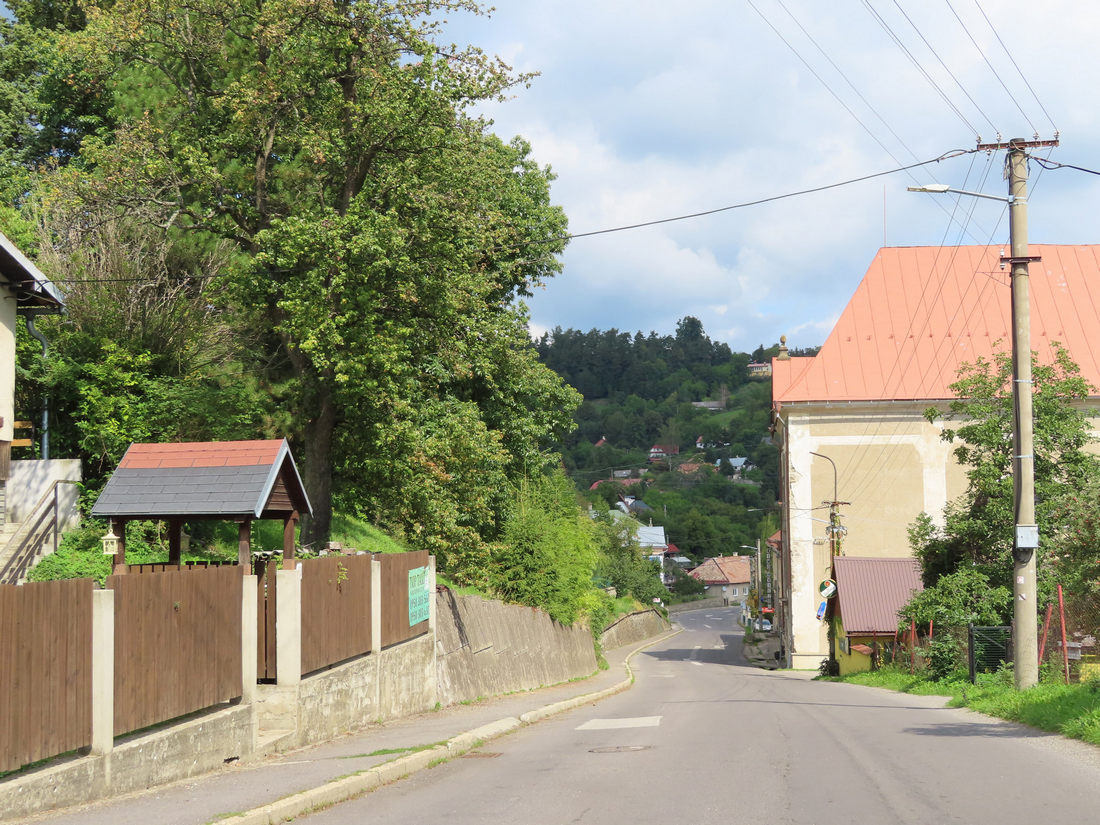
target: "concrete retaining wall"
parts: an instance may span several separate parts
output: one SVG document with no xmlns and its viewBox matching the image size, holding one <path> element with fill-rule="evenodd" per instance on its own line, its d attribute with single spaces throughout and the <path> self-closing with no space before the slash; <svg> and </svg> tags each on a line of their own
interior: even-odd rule
<svg viewBox="0 0 1100 825">
<path fill-rule="evenodd" d="M 229 760 L 250 758 L 253 752 L 254 707 L 234 705 L 117 744 L 109 754 L 76 757 L 10 777 L 0 787 L 0 819 L 19 819 L 36 812 L 79 804 L 91 800 L 139 790 L 213 771 Z"/>
<path fill-rule="evenodd" d="M 296 712 L 296 736 L 288 743 L 297 746 L 325 741 L 372 723 L 382 722 L 430 710 L 437 702 L 433 640 L 430 634 L 302 679 L 293 694 Z"/>
<path fill-rule="evenodd" d="M 603 649 L 611 650 L 650 638 L 668 630 L 670 626 L 669 622 L 657 611 L 653 608 L 624 616 L 604 630 L 600 637 L 600 643 Z"/>
<path fill-rule="evenodd" d="M 440 702 L 445 705 L 513 691 L 537 688 L 589 675 L 597 669 L 591 633 L 584 626 L 566 627 L 553 622 L 546 613 L 531 608 L 487 600 L 474 596 L 461 596 L 445 591 L 437 595 L 436 666 Z"/>
</svg>

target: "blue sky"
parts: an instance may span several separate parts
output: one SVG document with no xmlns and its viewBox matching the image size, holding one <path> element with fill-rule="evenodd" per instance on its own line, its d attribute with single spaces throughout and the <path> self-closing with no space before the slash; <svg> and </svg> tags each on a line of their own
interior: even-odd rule
<svg viewBox="0 0 1100 825">
<path fill-rule="evenodd" d="M 855 178 L 976 146 L 977 140 L 1061 134 L 1062 145 L 1049 156 L 1055 161 L 1100 170 L 1100 125 L 1095 104 L 1100 7 L 1054 0 L 1041 7 L 1012 0 L 852 0 L 828 4 L 806 0 L 688 0 L 682 3 L 555 0 L 547 3 L 501 0 L 490 18 L 453 20 L 448 31 L 456 41 L 475 43 L 521 70 L 541 72 L 529 89 L 485 110 L 502 138 L 520 133 L 532 143 L 535 158 L 555 170 L 554 200 L 566 209 L 573 232 L 584 232 L 722 207 Z M 683 315 L 698 316 L 711 336 L 746 351 L 786 335 L 793 346 L 821 344 L 883 241 L 894 246 L 1008 242 L 1007 220 L 1002 203 L 965 199 L 956 207 L 954 197 L 907 193 L 905 186 L 933 182 L 1004 195 L 1003 156 L 982 153 L 817 194 L 661 226 L 573 240 L 564 256 L 564 270 L 529 302 L 534 333 L 556 326 L 670 333 Z M 1100 243 L 1095 214 L 1100 203 L 1100 177 L 1070 170 L 1044 171 L 1031 165 L 1030 236 L 1032 243 Z"/>
</svg>

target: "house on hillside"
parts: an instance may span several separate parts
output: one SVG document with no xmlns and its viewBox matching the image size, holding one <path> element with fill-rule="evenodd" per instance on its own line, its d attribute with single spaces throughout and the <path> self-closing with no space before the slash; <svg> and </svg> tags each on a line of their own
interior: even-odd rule
<svg viewBox="0 0 1100 825">
<path fill-rule="evenodd" d="M 835 646 L 834 653 L 842 675 L 872 669 L 872 664 L 879 661 L 885 646 L 896 638 L 898 627 L 898 612 L 923 586 L 918 562 L 912 558 L 872 558 L 838 557 L 834 560 L 834 577 L 837 589 L 828 606 L 828 620 L 833 623 Z"/>
<path fill-rule="evenodd" d="M 749 378 L 754 379 L 765 379 L 771 377 L 772 373 L 772 365 L 765 363 L 758 363 L 754 362 L 747 365 L 747 373 Z"/>
<path fill-rule="evenodd" d="M 80 480 L 79 461 L 44 461 L 48 456 L 48 414 L 44 412 L 42 424 L 35 433 L 40 451 L 35 458 L 12 462 L 12 447 L 33 445 L 31 438 L 15 439 L 16 330 L 18 319 L 23 318 L 30 333 L 45 347 L 49 344 L 33 324 L 37 315 L 58 313 L 64 310 L 64 297 L 54 284 L 5 236 L 0 232 L 0 321 L 0 582 L 13 583 L 21 579 L 43 546 L 40 535 L 42 518 L 53 532 L 76 519 L 77 484 Z M 57 504 L 49 514 L 38 504 L 49 499 L 55 489 Z M 24 435 L 29 435 L 35 422 L 18 422 Z M 20 530 L 16 524 L 24 521 L 28 529 Z"/>
<path fill-rule="evenodd" d="M 725 556 L 707 559 L 688 574 L 704 583 L 704 595 L 709 598 L 721 598 L 725 606 L 740 606 L 747 617 L 752 578 L 751 556 Z"/>
<path fill-rule="evenodd" d="M 930 423 L 923 414 L 931 406 L 947 407 L 959 365 L 1011 347 L 1009 274 L 1001 269 L 999 247 L 881 248 L 820 351 L 813 357 L 790 358 L 784 345 L 773 363 L 773 439 L 780 449 L 781 555 L 787 581 L 781 584 L 785 645 L 793 667 L 814 668 L 828 655 L 827 626 L 818 616 L 820 583 L 833 575 L 832 549 L 825 531 L 828 510 L 818 509 L 823 502 L 836 501 L 845 533 L 840 544 L 844 557 L 910 557 L 906 529 L 922 511 L 940 520 L 944 506 L 966 490 L 965 470 L 953 458 L 954 445 L 942 440 L 943 422 Z M 1032 344 L 1042 362 L 1051 362 L 1054 341 L 1066 347 L 1089 383 L 1100 388 L 1100 274 L 1100 246 L 1031 245 L 1030 254 L 1041 259 L 1030 267 Z M 1087 402 L 1100 410 L 1100 397 Z"/>
<path fill-rule="evenodd" d="M 649 462 L 657 462 L 662 461 L 672 456 L 679 455 L 680 450 L 678 445 L 660 444 L 654 444 L 649 451 Z"/>
</svg>

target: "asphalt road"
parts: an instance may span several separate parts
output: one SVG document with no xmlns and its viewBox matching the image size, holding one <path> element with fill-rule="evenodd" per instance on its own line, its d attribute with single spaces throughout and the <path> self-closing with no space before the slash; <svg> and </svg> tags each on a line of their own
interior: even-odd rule
<svg viewBox="0 0 1100 825">
<path fill-rule="evenodd" d="M 1100 820 L 1100 750 L 965 711 L 944 708 L 942 699 L 901 695 L 857 686 L 811 681 L 812 675 L 750 668 L 740 654 L 741 632 L 732 609 L 693 611 L 676 617 L 684 631 L 633 657 L 638 683 L 627 692 L 487 742 L 484 747 L 353 801 L 302 819 L 312 825 L 445 822 L 449 825 L 524 825 L 686 823 L 829 825 L 833 823 L 1040 823 L 1048 821 L 1093 822 Z"/>
</svg>

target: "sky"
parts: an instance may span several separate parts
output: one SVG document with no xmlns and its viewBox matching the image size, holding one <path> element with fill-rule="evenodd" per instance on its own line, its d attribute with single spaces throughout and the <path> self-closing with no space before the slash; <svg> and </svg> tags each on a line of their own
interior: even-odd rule
<svg viewBox="0 0 1100 825">
<path fill-rule="evenodd" d="M 490 17 L 451 17 L 446 39 L 478 45 L 521 71 L 541 73 L 508 101 L 483 108 L 501 138 L 521 135 L 531 143 L 534 158 L 557 174 L 551 198 L 566 210 L 572 233 L 585 233 L 728 207 L 886 172 L 1000 139 L 1060 136 L 1060 147 L 1033 151 L 1056 162 L 1100 171 L 1100 111 L 1094 95 L 1100 76 L 1100 5 L 1053 0 L 1040 4 L 1003 0 L 686 0 L 681 3 L 609 0 L 500 0 Z M 772 344 L 784 334 L 793 348 L 822 344 L 880 246 L 1008 244 L 1006 204 L 995 201 L 906 192 L 906 186 L 933 183 L 1005 196 L 1004 152 L 981 152 L 824 191 L 640 229 L 574 238 L 562 258 L 564 270 L 528 301 L 533 335 L 558 327 L 670 334 L 684 315 L 700 318 L 708 335 L 741 352 Z M 1100 176 L 1069 169 L 1044 170 L 1032 162 L 1029 183 L 1029 236 L 1032 243 L 1099 243 Z"/>
</svg>

